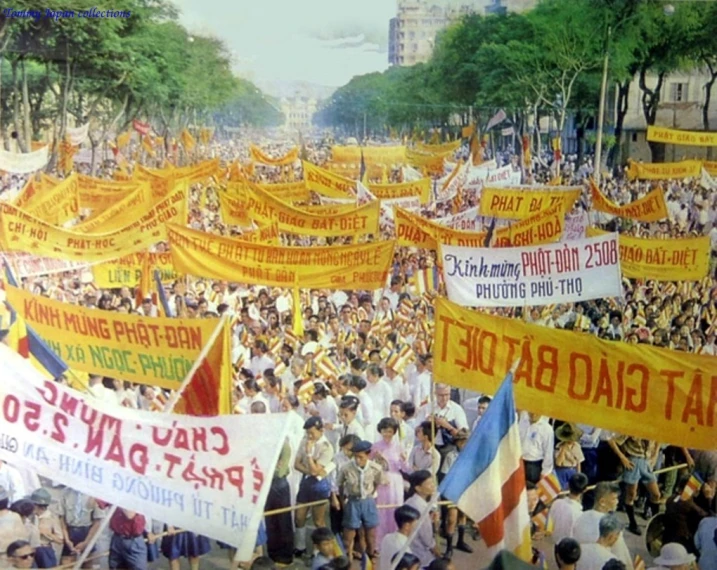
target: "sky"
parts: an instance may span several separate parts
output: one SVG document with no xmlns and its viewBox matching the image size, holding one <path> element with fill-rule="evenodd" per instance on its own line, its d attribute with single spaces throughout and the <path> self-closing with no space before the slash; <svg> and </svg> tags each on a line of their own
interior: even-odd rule
<svg viewBox="0 0 717 570">
<path fill-rule="evenodd" d="M 386 69 L 389 19 L 395 15 L 396 0 L 173 0 L 182 12 L 181 21 L 190 32 L 215 36 L 223 39 L 233 55 L 235 69 L 240 75 L 261 85 L 270 82 L 302 81 L 333 87 L 344 85 L 354 76 Z"/>
</svg>

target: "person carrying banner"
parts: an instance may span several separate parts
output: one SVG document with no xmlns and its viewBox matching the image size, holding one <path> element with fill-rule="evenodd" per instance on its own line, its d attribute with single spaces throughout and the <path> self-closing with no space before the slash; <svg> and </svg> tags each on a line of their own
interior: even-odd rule
<svg viewBox="0 0 717 570">
<path fill-rule="evenodd" d="M 81 553 L 91 541 L 98 529 L 105 514 L 104 510 L 98 506 L 97 501 L 93 498 L 73 489 L 65 488 L 59 500 L 58 509 L 63 529 L 64 541 L 61 564 L 66 564 L 72 561 L 73 557 Z"/>
</svg>

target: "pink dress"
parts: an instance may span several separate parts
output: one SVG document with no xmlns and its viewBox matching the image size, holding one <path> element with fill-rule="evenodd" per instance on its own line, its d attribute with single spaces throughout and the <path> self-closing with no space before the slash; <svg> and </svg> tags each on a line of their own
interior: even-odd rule
<svg viewBox="0 0 717 570">
<path fill-rule="evenodd" d="M 400 470 L 407 471 L 407 463 L 401 458 L 402 446 L 394 440 L 388 444 L 382 439 L 372 445 L 371 458 L 375 458 L 376 454 L 380 454 L 388 465 L 388 471 L 385 471 L 385 483 L 379 486 L 377 497 L 377 505 L 402 505 L 404 501 L 404 489 L 403 480 Z M 395 508 L 379 509 L 379 525 L 376 531 L 376 544 L 380 545 L 384 536 L 397 530 L 394 515 Z M 379 464 L 385 468 L 385 464 L 379 460 Z"/>
</svg>

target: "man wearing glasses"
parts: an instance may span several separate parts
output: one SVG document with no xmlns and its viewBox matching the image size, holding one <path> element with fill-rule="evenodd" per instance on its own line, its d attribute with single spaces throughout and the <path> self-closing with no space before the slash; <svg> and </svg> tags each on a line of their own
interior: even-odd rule
<svg viewBox="0 0 717 570">
<path fill-rule="evenodd" d="M 424 405 L 419 412 L 418 424 L 424 421 L 434 421 L 436 430 L 435 445 L 443 459 L 450 450 L 455 449 L 454 442 L 454 436 L 462 429 L 469 430 L 465 413 L 462 407 L 451 399 L 451 388 L 445 384 L 435 384 L 435 405 L 433 410 L 430 402 Z"/>
<path fill-rule="evenodd" d="M 9 545 L 7 549 L 7 558 L 12 568 L 17 568 L 28 569 L 33 567 L 34 561 L 34 550 L 26 540 L 17 540 Z"/>
</svg>

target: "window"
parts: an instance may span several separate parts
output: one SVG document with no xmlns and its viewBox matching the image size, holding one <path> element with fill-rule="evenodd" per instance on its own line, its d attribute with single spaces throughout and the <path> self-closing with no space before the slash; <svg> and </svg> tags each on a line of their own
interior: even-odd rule
<svg viewBox="0 0 717 570">
<path fill-rule="evenodd" d="M 683 102 L 687 101 L 688 95 L 688 83 L 671 83 L 671 102 Z"/>
<path fill-rule="evenodd" d="M 414 31 L 410 31 L 408 35 L 408 39 L 411 40 L 415 39 L 415 33 Z"/>
<path fill-rule="evenodd" d="M 631 141 L 633 142 L 637 142 L 637 133 L 635 132 L 634 131 L 631 135 Z"/>
</svg>

